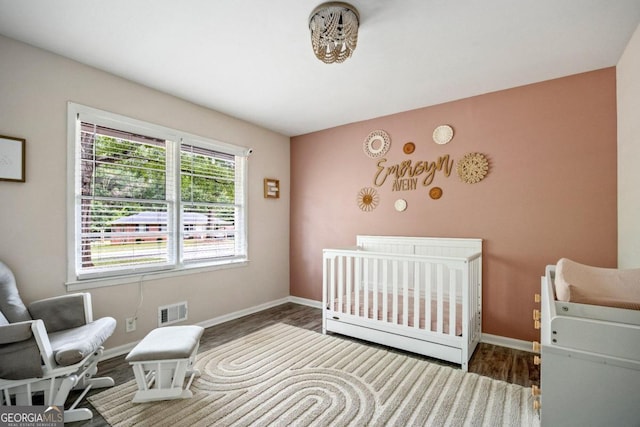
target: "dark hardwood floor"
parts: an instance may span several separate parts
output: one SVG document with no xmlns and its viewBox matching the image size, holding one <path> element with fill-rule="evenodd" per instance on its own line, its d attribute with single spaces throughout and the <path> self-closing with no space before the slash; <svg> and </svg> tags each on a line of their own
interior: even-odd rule
<svg viewBox="0 0 640 427">
<path fill-rule="evenodd" d="M 200 351 L 206 351 L 217 346 L 276 323 L 283 323 L 319 332 L 322 330 L 322 310 L 292 303 L 287 303 L 282 305 L 215 326 L 206 329 L 200 343 Z M 532 353 L 481 343 L 471 359 L 469 371 L 482 375 L 528 387 L 539 382 L 539 368 L 533 364 L 533 357 Z M 128 363 L 124 361 L 124 355 L 100 362 L 98 376 L 111 376 L 118 385 L 133 379 L 133 372 Z M 93 419 L 89 421 L 65 424 L 69 426 L 109 426 L 100 415 L 85 399 L 79 406 L 90 408 L 94 414 Z M 458 366 L 434 359 L 413 355 L 418 358 L 445 365 Z M 102 390 L 91 390 L 88 395 L 100 392 Z M 388 349 L 397 352 L 402 352 L 394 349 Z M 70 396 L 69 402 L 74 401 Z"/>
</svg>

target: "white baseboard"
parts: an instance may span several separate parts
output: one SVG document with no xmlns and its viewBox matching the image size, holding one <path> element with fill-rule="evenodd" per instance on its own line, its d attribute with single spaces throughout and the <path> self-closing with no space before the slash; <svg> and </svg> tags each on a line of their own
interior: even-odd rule
<svg viewBox="0 0 640 427">
<path fill-rule="evenodd" d="M 244 309 L 201 322 L 197 323 L 197 325 L 207 328 L 213 326 L 239 318 L 251 314 L 261 311 L 289 302 L 288 297 L 286 297 L 281 299 L 272 301 L 255 306 Z"/>
<path fill-rule="evenodd" d="M 268 302 L 213 318 L 196 324 L 206 328 L 230 321 L 283 304 L 289 302 L 320 309 L 322 308 L 322 302 L 314 300 L 293 296 L 289 296 L 284 298 Z M 532 347 L 531 342 L 489 334 L 483 333 L 482 335 L 481 342 L 519 350 L 531 352 Z M 108 359 L 126 354 L 132 350 L 140 340 L 104 350 L 102 360 Z"/>
<path fill-rule="evenodd" d="M 126 344 L 111 348 L 105 349 L 105 350 L 100 360 L 104 360 L 113 358 L 124 354 L 128 354 L 135 346 L 140 340 L 134 342 Z"/>
<path fill-rule="evenodd" d="M 485 343 L 514 349 L 523 351 L 532 352 L 532 343 L 528 341 L 521 340 L 505 337 L 489 334 L 483 333 L 482 335 L 481 342 Z"/>
<path fill-rule="evenodd" d="M 323 302 L 314 300 L 293 296 L 289 296 L 287 301 L 294 303 L 311 307 L 321 309 L 322 307 L 322 303 Z"/>
<path fill-rule="evenodd" d="M 293 297 L 286 297 L 281 299 L 276 300 L 261 304 L 234 312 L 230 313 L 197 323 L 196 325 L 206 328 L 226 322 L 277 306 L 289 302 L 295 302 L 300 304 L 304 304 L 301 302 L 289 300 Z M 130 352 L 140 340 L 111 348 L 105 350 L 101 359 L 102 360 L 113 358 Z M 304 300 L 301 297 L 300 300 Z"/>
</svg>

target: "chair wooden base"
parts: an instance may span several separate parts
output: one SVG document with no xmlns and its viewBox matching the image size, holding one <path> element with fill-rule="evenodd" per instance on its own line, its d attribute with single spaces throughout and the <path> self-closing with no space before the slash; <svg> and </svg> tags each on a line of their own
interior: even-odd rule
<svg viewBox="0 0 640 427">
<path fill-rule="evenodd" d="M 83 390 L 73 403 L 64 410 L 64 423 L 88 420 L 92 419 L 92 411 L 86 408 L 76 408 L 90 389 L 111 387 L 115 384 L 113 379 L 109 377 L 92 377 L 97 371 L 97 364 L 103 353 L 102 347 L 77 364 L 66 367 L 60 367 L 47 373 L 46 377 L 21 380 L 0 380 L 0 404 L 6 406 L 12 406 L 12 400 L 15 400 L 15 406 L 33 406 L 33 394 L 44 393 L 44 399 L 43 404 L 63 408 L 71 390 Z"/>
</svg>

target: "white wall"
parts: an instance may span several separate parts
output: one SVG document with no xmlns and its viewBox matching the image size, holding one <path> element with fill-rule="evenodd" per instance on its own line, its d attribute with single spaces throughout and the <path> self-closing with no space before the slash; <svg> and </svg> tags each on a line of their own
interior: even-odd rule
<svg viewBox="0 0 640 427">
<path fill-rule="evenodd" d="M 133 315 L 138 304 L 138 284 L 122 285 L 92 290 L 95 316 L 111 315 L 119 321 L 117 331 L 107 343 L 108 348 L 136 341 L 157 325 L 157 306 L 187 300 L 189 305 L 189 323 L 197 323 L 289 296 L 289 189 L 290 163 L 289 138 L 217 112 L 201 107 L 70 60 L 0 36 L 0 135 L 26 138 L 26 183 L 0 182 L 0 259 L 12 268 L 17 277 L 22 298 L 27 301 L 65 293 L 66 243 L 65 225 L 66 211 L 66 122 L 67 102 L 71 101 L 218 140 L 254 148 L 254 153 L 249 159 L 249 266 L 143 282 L 144 298 L 138 317 L 137 332 L 124 333 L 125 318 Z M 263 177 L 279 178 L 282 187 L 280 200 L 263 199 Z"/>
<path fill-rule="evenodd" d="M 640 267 L 640 25 L 636 30 L 617 65 L 618 161 L 618 264 L 619 268 L 631 268 Z"/>
</svg>

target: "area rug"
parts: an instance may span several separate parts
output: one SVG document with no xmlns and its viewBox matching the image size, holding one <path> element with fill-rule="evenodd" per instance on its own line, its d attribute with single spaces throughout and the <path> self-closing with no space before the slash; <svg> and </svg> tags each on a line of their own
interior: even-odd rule
<svg viewBox="0 0 640 427">
<path fill-rule="evenodd" d="M 529 389 L 423 360 L 419 358 L 366 345 L 336 336 L 330 336 L 283 324 L 277 324 L 200 354 L 195 365 L 203 373 L 192 385 L 193 397 L 189 399 L 137 404 L 130 403 L 136 388 L 134 380 L 90 397 L 89 400 L 111 426 L 411 426 L 539 426 L 539 420 L 532 407 L 532 398 Z"/>
</svg>

